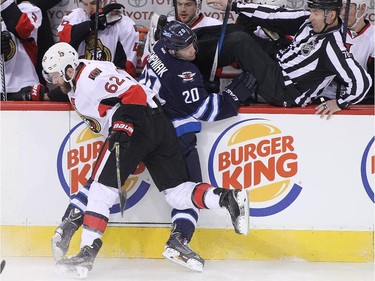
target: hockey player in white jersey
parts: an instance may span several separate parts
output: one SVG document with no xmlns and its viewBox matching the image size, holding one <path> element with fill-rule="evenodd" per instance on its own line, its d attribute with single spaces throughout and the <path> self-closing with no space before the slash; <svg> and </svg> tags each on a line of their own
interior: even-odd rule
<svg viewBox="0 0 375 281">
<path fill-rule="evenodd" d="M 69 15 L 63 17 L 62 21 L 57 29 L 60 42 L 66 42 L 73 46 L 78 52 L 80 58 L 93 59 L 96 51 L 97 60 L 109 61 L 113 62 L 116 66 L 125 70 L 134 77 L 136 73 L 137 57 L 137 47 L 139 43 L 139 34 L 133 20 L 124 15 L 124 7 L 118 3 L 109 3 L 105 0 L 99 0 L 98 23 L 98 31 L 96 27 L 95 17 L 97 0 L 80 0 L 82 8 L 73 9 Z M 97 44 L 95 44 L 95 35 L 97 31 Z"/>
<path fill-rule="evenodd" d="M 5 80 L 5 86 L 2 82 L 2 99 L 13 100 L 33 100 L 38 101 L 43 99 L 45 90 L 44 86 L 39 83 L 39 79 L 35 67 L 37 60 L 38 51 L 37 40 L 38 28 L 41 26 L 42 16 L 41 10 L 27 1 L 21 1 L 17 6 L 16 1 L 10 0 L 1 0 L 1 14 L 2 18 L 1 25 L 1 53 L 4 60 Z"/>
<path fill-rule="evenodd" d="M 87 276 L 88 271 L 92 269 L 94 260 L 102 245 L 101 238 L 107 226 L 110 208 L 119 197 L 114 146 L 119 145 L 120 149 L 119 154 L 121 186 L 136 168 L 141 161 L 145 164 L 160 192 L 164 194 L 166 200 L 172 208 L 181 209 L 195 208 L 206 209 L 226 208 L 229 212 L 236 233 L 247 235 L 249 224 L 249 213 L 248 196 L 246 190 L 232 190 L 214 187 L 207 183 L 199 183 L 187 181 L 186 171 L 182 156 L 177 146 L 176 136 L 172 123 L 163 111 L 155 92 L 134 80 L 128 73 L 115 67 L 114 63 L 89 60 L 79 60 L 77 52 L 73 47 L 66 43 L 60 42 L 51 47 L 46 53 L 42 62 L 46 80 L 59 86 L 68 96 L 75 110 L 91 129 L 107 138 L 97 159 L 91 178 L 93 179 L 88 196 L 88 202 L 83 221 L 83 227 L 80 252 L 76 255 L 57 261 L 55 273 L 59 274 L 83 278 Z"/>
</svg>

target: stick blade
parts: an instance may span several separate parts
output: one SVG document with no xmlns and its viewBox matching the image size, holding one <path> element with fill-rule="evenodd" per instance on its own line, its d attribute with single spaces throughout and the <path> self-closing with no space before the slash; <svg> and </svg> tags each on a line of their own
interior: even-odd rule
<svg viewBox="0 0 375 281">
<path fill-rule="evenodd" d="M 122 190 L 119 191 L 119 194 L 120 208 L 122 218 L 123 216 L 126 205 L 127 199 L 127 193 L 122 191 Z"/>
</svg>

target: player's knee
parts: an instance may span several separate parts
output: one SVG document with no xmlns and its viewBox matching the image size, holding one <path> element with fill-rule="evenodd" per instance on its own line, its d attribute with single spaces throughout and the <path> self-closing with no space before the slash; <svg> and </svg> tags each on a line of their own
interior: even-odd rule
<svg viewBox="0 0 375 281">
<path fill-rule="evenodd" d="M 172 207 L 180 210 L 185 209 L 194 208 L 195 206 L 193 205 L 191 200 L 192 192 L 196 184 L 197 183 L 191 182 L 185 182 L 173 188 L 168 189 L 164 191 L 165 198 L 168 204 Z"/>
</svg>

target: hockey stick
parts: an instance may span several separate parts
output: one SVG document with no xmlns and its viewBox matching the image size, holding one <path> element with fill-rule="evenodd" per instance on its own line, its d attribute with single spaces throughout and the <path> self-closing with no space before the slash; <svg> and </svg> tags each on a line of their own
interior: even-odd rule
<svg viewBox="0 0 375 281">
<path fill-rule="evenodd" d="M 101 1 L 102 0 L 97 0 L 96 4 L 95 21 L 95 26 L 94 49 L 93 59 L 96 60 L 97 60 L 97 54 L 98 38 L 98 34 L 99 16 L 99 1 Z"/>
<path fill-rule="evenodd" d="M 344 46 L 346 47 L 346 43 L 347 29 L 348 23 L 349 13 L 351 2 L 351 0 L 347 0 L 346 2 L 344 18 L 343 23 L 343 34 L 342 34 Z M 338 98 L 341 93 L 341 89 L 342 85 L 339 83 L 337 85 L 336 94 L 336 98 Z"/>
<path fill-rule="evenodd" d="M 210 75 L 210 77 L 209 81 L 212 82 L 214 81 L 215 76 L 217 68 L 218 62 L 219 57 L 221 52 L 223 42 L 226 29 L 230 13 L 232 0 L 228 0 L 227 5 L 225 12 L 223 23 L 221 27 L 220 35 L 216 49 L 213 63 Z"/>
<path fill-rule="evenodd" d="M 178 15 L 177 4 L 177 0 L 173 0 L 174 10 L 175 16 L 175 20 L 178 21 Z"/>
<path fill-rule="evenodd" d="M 126 206 L 127 198 L 127 194 L 126 190 L 122 188 L 121 178 L 120 167 L 120 146 L 119 142 L 115 142 L 115 149 L 116 167 L 117 185 L 118 189 L 120 202 L 120 208 L 122 218 Z"/>
<path fill-rule="evenodd" d="M 7 99 L 6 85 L 5 80 L 5 58 L 3 53 L 1 56 L 1 80 L 2 92 L 2 96 L 1 100 L 6 101 Z"/>
</svg>

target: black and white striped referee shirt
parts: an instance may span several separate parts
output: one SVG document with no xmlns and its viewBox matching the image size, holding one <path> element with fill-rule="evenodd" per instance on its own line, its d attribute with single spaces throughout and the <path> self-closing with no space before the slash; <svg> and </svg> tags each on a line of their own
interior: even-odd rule
<svg viewBox="0 0 375 281">
<path fill-rule="evenodd" d="M 291 44 L 285 49 L 278 52 L 277 59 L 282 70 L 286 87 L 293 86 L 299 91 L 300 95 L 295 101 L 296 105 L 305 106 L 309 104 L 321 94 L 326 86 L 336 77 L 346 86 L 346 91 L 343 92 L 337 101 L 339 107 L 344 108 L 350 104 L 354 104 L 360 102 L 365 96 L 371 85 L 371 79 L 367 72 L 356 62 L 345 48 L 340 30 L 341 24 L 322 33 L 315 33 L 311 27 L 309 18 L 310 12 L 305 10 L 290 10 L 274 6 L 253 4 L 244 4 L 239 3 L 233 3 L 232 10 L 251 18 L 252 23 L 280 33 L 294 36 Z"/>
</svg>

